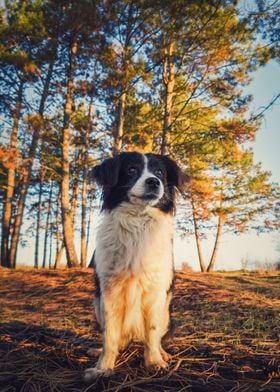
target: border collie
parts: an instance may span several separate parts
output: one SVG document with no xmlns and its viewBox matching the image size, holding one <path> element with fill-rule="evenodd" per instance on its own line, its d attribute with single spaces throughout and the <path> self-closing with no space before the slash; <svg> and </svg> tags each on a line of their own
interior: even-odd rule
<svg viewBox="0 0 280 392">
<path fill-rule="evenodd" d="M 161 340 L 168 330 L 169 320 L 169 309 L 173 276 L 173 217 L 175 210 L 175 201 L 176 189 L 182 191 L 188 178 L 173 160 L 166 156 L 128 152 L 106 160 L 101 165 L 93 167 L 93 178 L 103 189 L 103 201 L 102 210 L 104 215 L 97 233 L 97 244 L 95 254 L 96 294 L 94 302 L 96 318 L 103 332 L 103 349 L 96 366 L 85 371 L 84 379 L 88 381 L 101 374 L 108 374 L 113 370 L 118 353 L 125 348 L 132 339 L 144 342 L 144 360 L 146 366 L 158 369 L 166 368 L 169 355 L 162 349 Z"/>
</svg>

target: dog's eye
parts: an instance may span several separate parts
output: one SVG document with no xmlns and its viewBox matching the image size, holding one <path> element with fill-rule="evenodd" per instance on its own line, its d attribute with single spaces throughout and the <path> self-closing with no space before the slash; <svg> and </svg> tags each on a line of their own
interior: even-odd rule
<svg viewBox="0 0 280 392">
<path fill-rule="evenodd" d="M 129 167 L 128 169 L 128 173 L 131 175 L 136 175 L 137 173 L 137 169 L 134 167 Z"/>
<path fill-rule="evenodd" d="M 159 177 L 163 177 L 163 171 L 160 169 L 156 169 L 155 174 L 155 175 Z"/>
</svg>

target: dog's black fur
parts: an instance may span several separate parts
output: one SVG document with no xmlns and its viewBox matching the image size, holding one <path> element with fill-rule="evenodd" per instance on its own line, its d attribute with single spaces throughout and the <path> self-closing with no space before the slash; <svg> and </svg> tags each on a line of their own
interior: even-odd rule
<svg viewBox="0 0 280 392">
<path fill-rule="evenodd" d="M 111 211 L 124 201 L 128 201 L 127 192 L 136 182 L 141 175 L 144 167 L 143 155 L 136 152 L 124 152 L 113 158 L 106 159 L 102 164 L 93 168 L 92 174 L 95 181 L 102 186 L 103 194 L 103 201 L 102 210 Z M 188 181 L 188 177 L 179 167 L 174 161 L 167 156 L 152 154 L 146 154 L 148 161 L 148 167 L 151 172 L 162 181 L 165 189 L 164 197 L 160 201 L 155 207 L 166 213 L 174 212 L 175 208 L 175 189 L 183 190 L 183 185 Z"/>
</svg>

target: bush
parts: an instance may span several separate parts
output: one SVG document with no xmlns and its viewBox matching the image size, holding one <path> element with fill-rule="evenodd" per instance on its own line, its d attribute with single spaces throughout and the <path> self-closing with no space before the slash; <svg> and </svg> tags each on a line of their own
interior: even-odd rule
<svg viewBox="0 0 280 392">
<path fill-rule="evenodd" d="M 186 262 L 183 262 L 182 265 L 181 269 L 183 270 L 181 271 L 188 272 L 193 272 L 193 268 Z"/>
</svg>

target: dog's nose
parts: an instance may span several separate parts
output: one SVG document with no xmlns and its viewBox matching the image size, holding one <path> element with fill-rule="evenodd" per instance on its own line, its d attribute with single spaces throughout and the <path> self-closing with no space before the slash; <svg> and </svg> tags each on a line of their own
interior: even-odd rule
<svg viewBox="0 0 280 392">
<path fill-rule="evenodd" d="M 154 177 L 151 177 L 145 180 L 146 184 L 150 191 L 151 190 L 155 190 L 159 188 L 160 186 L 160 180 L 158 178 Z"/>
</svg>

